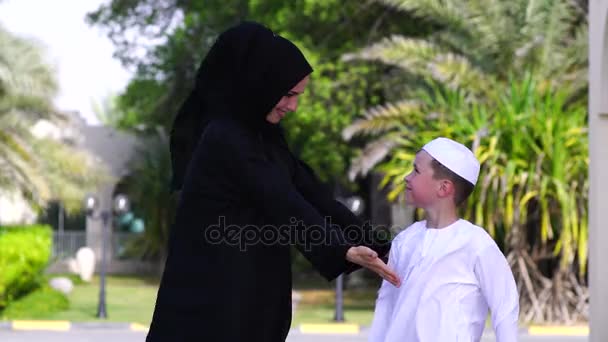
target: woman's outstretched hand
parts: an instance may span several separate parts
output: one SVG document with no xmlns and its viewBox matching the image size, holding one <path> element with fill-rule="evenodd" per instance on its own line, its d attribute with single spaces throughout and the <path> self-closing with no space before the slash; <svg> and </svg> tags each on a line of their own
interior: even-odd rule
<svg viewBox="0 0 608 342">
<path fill-rule="evenodd" d="M 378 256 L 376 252 L 369 248 L 364 246 L 358 246 L 349 248 L 346 255 L 346 259 L 350 262 L 357 264 L 370 270 L 376 273 L 396 287 L 400 286 L 401 282 L 397 274 L 386 265 Z"/>
</svg>

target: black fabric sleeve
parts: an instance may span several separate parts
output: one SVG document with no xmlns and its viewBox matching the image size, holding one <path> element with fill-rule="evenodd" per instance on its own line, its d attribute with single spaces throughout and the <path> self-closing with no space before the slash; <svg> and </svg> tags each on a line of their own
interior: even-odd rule
<svg viewBox="0 0 608 342">
<path fill-rule="evenodd" d="M 334 198 L 332 193 L 316 176 L 314 172 L 307 164 L 300 160 L 297 160 L 295 183 L 298 190 L 304 197 L 308 201 L 323 215 L 330 218 L 332 223 L 337 225 L 343 230 L 346 239 L 350 244 L 359 246 L 360 245 L 368 247 L 376 251 L 381 258 L 387 257 L 390 247 L 390 235 L 388 231 L 376 231 L 369 223 L 365 223 L 355 215 L 346 207 Z"/>
<path fill-rule="evenodd" d="M 318 211 L 297 191 L 288 175 L 284 173 L 278 165 L 267 160 L 259 148 L 255 133 L 235 123 L 228 124 L 224 123 L 211 123 L 205 131 L 202 142 L 208 149 L 212 149 L 229 174 L 227 176 L 233 181 L 248 200 L 261 211 L 266 220 L 265 224 L 271 224 L 277 227 L 296 227 L 299 238 L 293 241 L 296 247 L 326 279 L 332 280 L 347 269 L 346 251 L 353 246 L 347 242 L 341 230 L 334 226 L 327 224 Z"/>
</svg>

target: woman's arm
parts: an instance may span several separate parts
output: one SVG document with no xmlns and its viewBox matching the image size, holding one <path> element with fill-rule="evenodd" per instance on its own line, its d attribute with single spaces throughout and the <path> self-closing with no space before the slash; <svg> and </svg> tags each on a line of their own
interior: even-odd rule
<svg viewBox="0 0 608 342">
<path fill-rule="evenodd" d="M 387 257 L 390 247 L 389 233 L 383 237 L 381 232 L 376 230 L 368 223 L 366 224 L 341 203 L 334 198 L 332 193 L 316 176 L 313 170 L 304 162 L 296 159 L 295 185 L 297 189 L 303 196 L 310 203 L 325 217 L 329 217 L 332 223 L 338 225 L 345 234 L 345 239 L 350 243 L 354 245 L 360 245 L 368 247 L 376 251 L 381 258 Z"/>
<path fill-rule="evenodd" d="M 291 241 L 326 279 L 334 279 L 347 268 L 347 258 L 373 270 L 391 281 L 396 281 L 396 277 L 380 259 L 361 248 L 354 249 L 347 253 L 353 245 L 347 242 L 341 230 L 335 226 L 327 223 L 317 210 L 296 190 L 288 176 L 275 164 L 267 160 L 258 148 L 258 143 L 254 134 L 237 123 L 227 120 L 211 122 L 205 132 L 195 154 L 212 154 L 228 175 L 225 176 L 235 184 L 245 197 L 263 213 L 268 223 L 279 229 L 290 229 L 296 238 Z M 200 159 L 195 156 L 193 163 Z"/>
</svg>

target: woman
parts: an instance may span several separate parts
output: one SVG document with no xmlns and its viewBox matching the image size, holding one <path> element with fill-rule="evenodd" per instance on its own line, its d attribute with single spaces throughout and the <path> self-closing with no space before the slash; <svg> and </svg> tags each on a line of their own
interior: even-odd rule
<svg viewBox="0 0 608 342">
<path fill-rule="evenodd" d="M 361 241 L 345 238 L 343 228 L 355 225 L 360 233 L 367 233 L 353 214 L 332 198 L 332 194 L 321 185 L 308 167 L 291 155 L 278 122 L 288 113 L 296 110 L 298 97 L 305 89 L 312 69 L 296 46 L 258 23 L 244 22 L 222 33 L 200 66 L 195 88 L 176 116 L 171 139 L 171 149 L 174 172 L 173 187 L 181 191 L 176 221 L 171 231 L 168 256 L 147 341 L 285 341 L 291 322 L 291 266 L 290 245 L 295 245 L 324 277 L 330 280 L 361 265 L 370 269 L 397 285 L 399 280 L 377 256 L 387 254 L 387 245 L 375 245 L 373 240 L 356 247 Z M 333 224 L 324 221 L 324 216 L 330 216 Z"/>
</svg>

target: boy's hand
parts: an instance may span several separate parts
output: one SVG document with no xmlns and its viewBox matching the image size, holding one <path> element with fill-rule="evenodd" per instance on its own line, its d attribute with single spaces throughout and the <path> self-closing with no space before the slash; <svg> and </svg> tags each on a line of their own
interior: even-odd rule
<svg viewBox="0 0 608 342">
<path fill-rule="evenodd" d="M 349 248 L 346 255 L 346 259 L 351 262 L 366 268 L 376 273 L 395 286 L 399 287 L 401 283 L 399 278 L 394 271 L 391 270 L 378 256 L 376 252 L 369 248 L 364 246 L 358 246 Z"/>
</svg>

